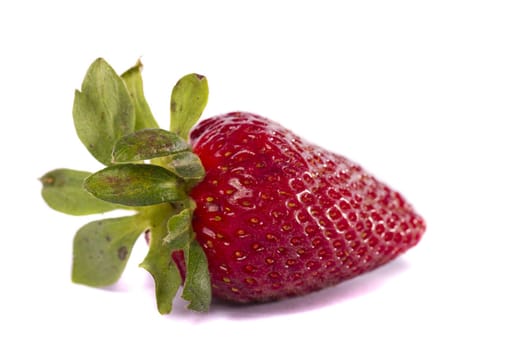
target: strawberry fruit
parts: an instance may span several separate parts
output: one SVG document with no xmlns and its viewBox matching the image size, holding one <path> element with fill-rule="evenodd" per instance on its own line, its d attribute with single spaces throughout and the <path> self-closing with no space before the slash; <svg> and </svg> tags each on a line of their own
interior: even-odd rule
<svg viewBox="0 0 525 350">
<path fill-rule="evenodd" d="M 190 302 L 188 308 L 198 311 L 208 310 L 212 296 L 237 303 L 260 302 L 305 294 L 352 278 L 387 263 L 418 243 L 426 229 L 424 221 L 401 195 L 368 173 L 358 164 L 306 141 L 275 122 L 250 113 L 236 112 L 205 119 L 194 127 L 203 111 L 208 95 L 207 79 L 193 73 L 180 79 L 172 91 L 170 131 L 159 129 L 143 95 L 140 62 L 120 76 L 102 59 L 97 59 L 89 68 L 80 91 L 76 91 L 73 115 L 78 136 L 92 154 L 107 167 L 95 173 L 64 169 L 51 171 L 42 177 L 44 199 L 54 209 L 73 215 L 100 213 L 116 209 L 130 209 L 134 215 L 91 222 L 77 232 L 74 243 L 72 277 L 74 282 L 100 287 L 116 282 L 122 273 L 134 243 L 141 233 L 147 232 L 150 249 L 141 266 L 150 272 L 155 281 L 157 304 L 160 313 L 169 313 L 178 288 L 183 287 L 182 297 Z"/>
<path fill-rule="evenodd" d="M 273 121 L 252 114 L 237 112 L 205 120 L 191 132 L 191 145 L 206 169 L 206 177 L 190 193 L 197 204 L 194 214 L 193 227 L 208 258 L 214 295 L 237 302 L 263 301 L 310 292 L 361 274 L 389 261 L 418 242 L 424 230 L 423 221 L 399 194 L 369 175 L 358 165 L 344 158 L 305 141 Z"/>
</svg>

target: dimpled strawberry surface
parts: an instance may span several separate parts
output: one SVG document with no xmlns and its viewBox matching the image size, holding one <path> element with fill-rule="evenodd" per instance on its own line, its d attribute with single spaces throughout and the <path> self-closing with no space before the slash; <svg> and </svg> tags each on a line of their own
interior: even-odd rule
<svg viewBox="0 0 525 350">
<path fill-rule="evenodd" d="M 193 227 L 208 259 L 214 296 L 236 302 L 268 301 L 288 296 L 304 294 L 352 278 L 388 262 L 418 243 L 425 229 L 425 223 L 401 195 L 365 172 L 361 166 L 337 154 L 325 150 L 302 139 L 277 123 L 253 114 L 237 112 L 204 120 L 191 132 L 190 138 L 194 153 L 199 156 L 206 171 L 205 179 L 192 190 L 191 196 L 197 204 L 194 214 Z M 182 265 L 180 256 L 173 256 Z"/>
</svg>

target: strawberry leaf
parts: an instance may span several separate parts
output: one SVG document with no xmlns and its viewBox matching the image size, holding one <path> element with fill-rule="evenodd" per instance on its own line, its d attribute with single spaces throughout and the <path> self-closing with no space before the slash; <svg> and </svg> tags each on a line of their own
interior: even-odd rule
<svg viewBox="0 0 525 350">
<path fill-rule="evenodd" d="M 181 152 L 176 154 L 171 157 L 169 162 L 165 166 L 176 174 L 181 178 L 188 184 L 193 185 L 199 182 L 204 178 L 205 174 L 205 170 L 199 158 L 196 154 L 189 152 Z"/>
<path fill-rule="evenodd" d="M 172 201 L 182 200 L 187 197 L 180 182 L 174 173 L 162 167 L 148 164 L 121 164 L 108 167 L 92 175 L 85 180 L 84 184 L 84 188 L 96 197 L 109 202 L 132 206 L 147 206 Z"/>
<path fill-rule="evenodd" d="M 76 283 L 92 286 L 106 286 L 115 283 L 121 275 L 124 269 L 135 242 L 144 229 L 143 222 L 138 216 L 129 216 L 131 217 L 112 218 L 91 222 L 80 228 L 75 237 L 73 249 L 73 257 L 72 280 Z"/>
<path fill-rule="evenodd" d="M 173 249 L 169 244 L 165 244 L 165 238 L 168 234 L 167 224 L 165 219 L 166 215 L 165 211 L 170 209 L 161 208 L 154 216 L 151 228 L 150 248 L 146 257 L 140 266 L 148 271 L 152 276 L 155 282 L 155 288 L 158 311 L 162 314 L 167 314 L 171 312 L 173 300 L 182 282 L 181 276 L 178 268 L 172 258 L 171 253 Z"/>
<path fill-rule="evenodd" d="M 124 72 L 121 76 L 127 87 L 134 106 L 136 119 L 134 129 L 139 130 L 149 128 L 158 128 L 158 125 L 145 98 L 143 90 L 143 82 L 141 74 L 142 64 L 140 60 L 138 60 L 135 66 Z"/>
<path fill-rule="evenodd" d="M 194 234 L 191 228 L 191 224 L 192 214 L 189 209 L 184 209 L 178 214 L 173 216 L 168 220 L 167 225 L 168 233 L 163 239 L 163 244 L 169 246 L 173 250 L 178 250 L 182 249 L 188 245 L 190 241 L 194 238 Z"/>
<path fill-rule="evenodd" d="M 208 97 L 208 86 L 207 79 L 203 76 L 196 74 L 188 74 L 180 79 L 174 87 L 172 91 L 170 108 L 171 112 L 171 118 L 170 131 L 175 132 L 185 139 L 188 139 L 189 131 L 200 117 L 207 103 Z"/>
<path fill-rule="evenodd" d="M 82 83 L 81 91 L 75 91 L 73 111 L 74 124 L 79 138 L 93 156 L 102 163 L 107 165 L 111 163 L 111 155 L 113 146 L 118 139 L 134 131 L 135 125 L 135 117 L 133 103 L 124 82 L 115 72 L 107 62 L 99 58 L 90 66 Z"/>
<path fill-rule="evenodd" d="M 190 302 L 188 308 L 195 311 L 207 311 L 211 303 L 212 295 L 210 277 L 208 267 L 208 262 L 205 254 L 202 248 L 194 238 L 184 249 L 185 262 L 187 271 L 186 270 L 186 275 L 182 297 Z"/>
<path fill-rule="evenodd" d="M 150 159 L 167 156 L 173 154 L 184 151 L 188 151 L 190 147 L 181 137 L 176 134 L 160 129 L 143 129 L 123 137 L 116 142 L 113 151 L 113 163 L 119 163 L 130 162 Z"/>
<path fill-rule="evenodd" d="M 87 215 L 106 212 L 123 207 L 121 206 L 98 199 L 92 195 L 83 188 L 83 181 L 92 174 L 88 172 L 68 169 L 56 169 L 45 174 L 40 179 L 43 186 L 42 191 L 42 196 L 46 203 L 53 209 L 71 215 Z"/>
<path fill-rule="evenodd" d="M 188 209 L 184 209 L 178 214 L 171 217 L 168 221 L 168 234 L 164 237 L 163 242 L 165 246 L 169 247 L 171 251 L 178 250 L 183 250 L 185 259 L 186 270 L 186 274 L 182 296 L 186 300 L 190 302 L 188 308 L 195 311 L 208 311 L 211 301 L 211 285 L 207 259 L 204 252 L 199 244 L 195 239 L 195 235 L 192 229 L 192 210 Z"/>
</svg>

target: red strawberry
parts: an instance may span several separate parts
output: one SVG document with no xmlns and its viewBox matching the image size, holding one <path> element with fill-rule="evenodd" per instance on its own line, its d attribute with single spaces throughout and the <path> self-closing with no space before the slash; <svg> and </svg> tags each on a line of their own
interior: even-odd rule
<svg viewBox="0 0 525 350">
<path fill-rule="evenodd" d="M 148 232 L 149 252 L 141 266 L 148 270 L 155 280 L 158 310 L 162 313 L 170 312 L 173 298 L 180 286 L 184 285 L 182 297 L 190 301 L 189 308 L 200 311 L 208 310 L 212 293 L 215 297 L 241 303 L 266 301 L 308 293 L 357 276 L 388 262 L 418 243 L 425 230 L 425 223 L 401 195 L 377 180 L 352 161 L 307 142 L 273 121 L 248 113 L 236 112 L 204 120 L 191 131 L 207 101 L 207 81 L 202 75 L 190 74 L 180 80 L 172 91 L 170 132 L 159 129 L 143 96 L 140 63 L 119 77 L 105 61 L 98 59 L 89 69 L 80 91 L 75 94 L 74 117 L 78 135 L 91 153 L 108 167 L 94 174 L 60 168 L 42 177 L 44 199 L 52 208 L 74 215 L 92 214 L 115 209 L 131 209 L 137 213 L 133 216 L 95 221 L 82 227 L 74 238 L 73 281 L 93 286 L 109 285 L 119 279 L 135 241 L 143 231 Z"/>
<path fill-rule="evenodd" d="M 371 270 L 391 260 L 417 243 L 425 230 L 425 224 L 403 197 L 367 173 L 358 165 L 339 155 L 329 152 L 302 139 L 277 123 L 253 114 L 236 112 L 202 121 L 190 134 L 194 152 L 199 156 L 206 171 L 206 178 L 190 192 L 197 205 L 194 215 L 193 227 L 208 259 L 214 296 L 237 302 L 263 301 L 307 293 L 342 281 Z M 180 255 L 173 255 L 180 265 Z"/>
</svg>

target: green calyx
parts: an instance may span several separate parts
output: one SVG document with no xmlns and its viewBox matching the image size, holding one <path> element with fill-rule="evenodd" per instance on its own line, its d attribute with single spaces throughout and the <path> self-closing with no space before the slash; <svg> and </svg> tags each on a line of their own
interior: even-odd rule
<svg viewBox="0 0 525 350">
<path fill-rule="evenodd" d="M 155 282 L 157 308 L 161 314 L 171 313 L 173 300 L 179 288 L 183 288 L 182 297 L 189 302 L 188 309 L 207 312 L 211 302 L 211 287 L 206 256 L 196 239 L 192 226 L 192 216 L 195 205 L 189 195 L 190 189 L 203 179 L 205 172 L 200 160 L 191 150 L 188 140 L 189 131 L 201 116 L 208 98 L 207 78 L 196 74 L 189 74 L 180 79 L 172 91 L 170 107 L 171 116 L 170 131 L 159 129 L 144 96 L 140 61 L 120 76 L 100 57 L 89 67 L 80 90 L 75 92 L 73 116 L 77 135 L 91 154 L 106 167 L 94 173 L 67 169 L 56 169 L 41 176 L 43 200 L 53 209 L 71 215 L 87 215 L 123 209 L 135 212 L 129 216 L 99 220 L 88 223 L 78 230 L 74 240 L 72 278 L 74 282 L 96 287 L 111 285 L 120 278 L 137 238 L 145 231 L 150 233 L 150 246 L 148 254 L 140 265 L 151 274 Z M 183 251 L 186 269 L 184 282 L 181 277 L 182 273 L 172 259 L 173 251 Z"/>
</svg>

